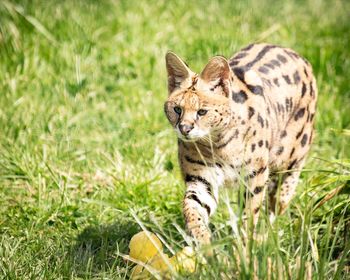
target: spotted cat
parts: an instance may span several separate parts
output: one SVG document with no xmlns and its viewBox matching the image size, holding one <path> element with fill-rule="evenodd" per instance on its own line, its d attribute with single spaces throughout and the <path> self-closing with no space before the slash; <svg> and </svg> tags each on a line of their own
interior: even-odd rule
<svg viewBox="0 0 350 280">
<path fill-rule="evenodd" d="M 217 207 L 220 187 L 245 183 L 249 192 L 246 204 L 246 212 L 256 223 L 260 208 L 265 196 L 269 197 L 270 213 L 283 213 L 294 195 L 302 167 L 313 138 L 313 125 L 316 107 L 317 93 L 316 82 L 309 62 L 290 49 L 268 44 L 251 44 L 241 50 L 228 60 L 221 56 L 214 56 L 199 75 L 191 71 L 187 65 L 175 54 L 169 51 L 166 55 L 166 65 L 168 76 L 168 87 L 169 95 L 164 107 L 167 118 L 178 134 L 178 142 L 179 162 L 187 188 L 183 202 L 185 220 L 188 230 L 200 244 L 210 243 L 211 234 L 208 228 L 209 216 L 213 215 Z M 277 192 L 278 173 L 281 175 L 280 191 Z"/>
</svg>

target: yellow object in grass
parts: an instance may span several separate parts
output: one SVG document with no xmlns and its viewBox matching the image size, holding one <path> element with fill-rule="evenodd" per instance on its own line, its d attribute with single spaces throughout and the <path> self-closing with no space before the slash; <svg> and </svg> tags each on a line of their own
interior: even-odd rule
<svg viewBox="0 0 350 280">
<path fill-rule="evenodd" d="M 196 269 L 196 260 L 194 252 L 192 248 L 187 246 L 173 256 L 171 259 L 175 266 L 176 271 L 184 273 L 194 273 Z"/>
<path fill-rule="evenodd" d="M 148 232 L 142 231 L 132 237 L 129 245 L 130 251 L 130 257 L 136 260 L 141 261 L 144 265 L 139 264 L 134 267 L 131 274 L 131 279 L 153 279 L 155 274 L 159 274 L 163 279 L 167 279 L 171 278 L 171 272 L 175 271 L 188 274 L 194 273 L 196 269 L 196 256 L 192 248 L 187 246 L 170 258 L 168 255 L 162 252 L 163 248 L 162 244 L 155 234 Z M 204 259 L 199 263 L 205 263 Z"/>
<path fill-rule="evenodd" d="M 163 247 L 161 242 L 155 234 L 149 232 L 143 231 L 142 231 L 133 236 L 130 242 L 129 247 L 130 251 L 129 255 L 130 257 L 143 262 L 145 263 L 147 262 L 153 257 L 163 250 Z"/>
<path fill-rule="evenodd" d="M 153 274 L 158 274 L 163 279 L 169 279 L 171 275 L 170 273 L 172 268 L 174 268 L 174 265 L 173 261 L 168 255 L 163 253 L 160 253 L 156 255 L 146 264 L 146 267 L 139 265 L 135 266 L 133 270 L 131 275 L 131 279 L 135 280 L 138 279 L 138 280 L 145 279 L 154 279 Z"/>
</svg>

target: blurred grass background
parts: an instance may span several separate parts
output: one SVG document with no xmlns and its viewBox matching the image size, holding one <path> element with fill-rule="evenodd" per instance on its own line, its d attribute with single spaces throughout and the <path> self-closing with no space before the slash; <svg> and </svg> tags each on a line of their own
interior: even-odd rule
<svg viewBox="0 0 350 280">
<path fill-rule="evenodd" d="M 212 55 L 221 54 L 228 57 L 251 42 L 264 41 L 293 48 L 309 60 L 313 65 L 319 88 L 318 114 L 316 120 L 317 134 L 298 192 L 288 212 L 270 232 L 271 238 L 281 240 L 255 249 L 262 268 L 269 261 L 275 268 L 270 279 L 347 279 L 349 275 L 349 247 L 350 113 L 350 2 L 317 0 L 297 1 L 91 1 L 0 1 L 0 277 L 6 279 L 127 279 L 131 270 L 117 254 L 126 252 L 129 238 L 140 229 L 133 215 L 138 216 L 146 226 L 164 237 L 174 249 L 184 246 L 185 242 L 176 226 L 184 227 L 181 209 L 184 186 L 178 171 L 176 139 L 163 113 L 163 103 L 167 96 L 164 54 L 171 49 L 185 59 L 193 70 L 200 71 Z M 242 273 L 236 273 L 240 265 L 232 258 L 229 266 L 217 261 L 199 269 L 192 279 L 214 279 L 218 277 L 230 279 L 252 279 L 252 267 L 241 268 Z M 213 220 L 215 239 L 222 245 L 221 254 L 230 256 L 233 238 L 227 223 L 227 206 L 222 206 Z M 258 279 L 266 279 L 268 272 L 262 269 Z M 327 201 L 329 193 L 335 197 Z M 279 237 L 281 229 L 285 235 Z"/>
</svg>

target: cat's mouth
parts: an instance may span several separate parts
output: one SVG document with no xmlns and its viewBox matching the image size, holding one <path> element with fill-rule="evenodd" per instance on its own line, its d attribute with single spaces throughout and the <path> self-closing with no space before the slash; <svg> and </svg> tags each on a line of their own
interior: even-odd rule
<svg viewBox="0 0 350 280">
<path fill-rule="evenodd" d="M 178 137 L 180 139 L 186 142 L 196 142 L 196 141 L 205 139 L 209 137 L 207 133 L 203 131 L 198 129 L 194 129 L 187 134 L 185 135 L 182 133 L 181 132 L 179 128 L 177 127 L 175 130 Z"/>
</svg>

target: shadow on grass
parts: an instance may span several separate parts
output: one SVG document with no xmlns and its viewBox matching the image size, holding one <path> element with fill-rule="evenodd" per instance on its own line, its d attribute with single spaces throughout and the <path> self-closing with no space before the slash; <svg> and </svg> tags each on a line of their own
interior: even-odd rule
<svg viewBox="0 0 350 280">
<path fill-rule="evenodd" d="M 132 236 L 137 233 L 140 229 L 138 225 L 129 221 L 123 221 L 108 225 L 103 225 L 89 226 L 82 231 L 77 237 L 75 244 L 71 248 L 71 252 L 70 254 L 72 262 L 71 262 L 74 274 L 81 277 L 93 274 L 120 272 L 120 267 L 126 267 L 121 257 L 117 257 L 119 252 L 124 254 L 128 254 L 128 245 Z"/>
</svg>

